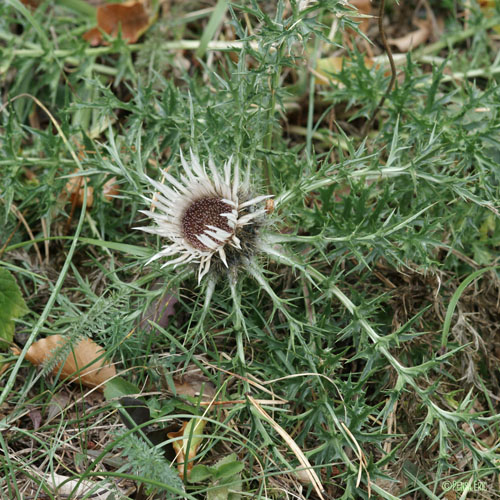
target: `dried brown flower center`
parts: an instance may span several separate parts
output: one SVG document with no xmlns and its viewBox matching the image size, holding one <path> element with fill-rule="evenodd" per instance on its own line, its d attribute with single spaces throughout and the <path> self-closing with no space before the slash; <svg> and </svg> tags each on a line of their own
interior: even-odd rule
<svg viewBox="0 0 500 500">
<path fill-rule="evenodd" d="M 221 216 L 222 213 L 231 213 L 231 207 L 218 198 L 213 197 L 211 198 L 202 198 L 191 203 L 183 215 L 181 221 L 183 236 L 193 247 L 203 251 L 210 249 L 199 240 L 196 236 L 204 234 L 205 230 L 210 228 L 206 226 L 213 226 L 219 228 L 228 232 L 232 232 L 226 217 Z M 218 243 L 220 241 L 210 238 Z"/>
</svg>

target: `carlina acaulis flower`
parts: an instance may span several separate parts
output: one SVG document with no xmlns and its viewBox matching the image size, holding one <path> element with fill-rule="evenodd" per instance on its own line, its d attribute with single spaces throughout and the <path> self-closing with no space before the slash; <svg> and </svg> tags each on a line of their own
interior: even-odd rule
<svg viewBox="0 0 500 500">
<path fill-rule="evenodd" d="M 252 197 L 248 173 L 241 182 L 238 165 L 229 160 L 223 165 L 223 172 L 219 172 L 212 158 L 208 162 L 209 172 L 191 150 L 191 162 L 186 161 L 181 151 L 180 155 L 183 171 L 177 178 L 167 172 L 163 172 L 165 184 L 147 177 L 155 191 L 152 199 L 145 198 L 152 208 L 140 212 L 151 218 L 157 225 L 150 227 L 141 227 L 135 228 L 163 237 L 169 242 L 148 261 L 148 263 L 164 257 L 168 259 L 162 267 L 179 265 L 191 262 L 198 265 L 198 282 L 213 268 L 218 272 L 234 269 L 248 261 L 258 248 L 258 231 L 267 212 L 263 202 L 270 196 L 266 195 Z"/>
</svg>

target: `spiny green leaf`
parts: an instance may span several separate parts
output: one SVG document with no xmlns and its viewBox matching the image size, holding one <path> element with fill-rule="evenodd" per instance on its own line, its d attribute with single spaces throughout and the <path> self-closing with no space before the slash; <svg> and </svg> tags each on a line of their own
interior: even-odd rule
<svg viewBox="0 0 500 500">
<path fill-rule="evenodd" d="M 0 342 L 4 341 L 8 343 L 12 342 L 14 331 L 14 319 L 22 316 L 29 311 L 22 296 L 21 291 L 14 278 L 8 270 L 0 268 Z"/>
</svg>

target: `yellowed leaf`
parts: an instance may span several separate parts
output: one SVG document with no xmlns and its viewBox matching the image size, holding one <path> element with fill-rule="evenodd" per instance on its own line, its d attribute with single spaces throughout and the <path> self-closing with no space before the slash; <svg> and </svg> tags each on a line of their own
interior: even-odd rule
<svg viewBox="0 0 500 500">
<path fill-rule="evenodd" d="M 180 477 L 184 480 L 184 470 L 188 471 L 187 472 L 188 479 L 194 464 L 193 460 L 203 439 L 201 435 L 206 424 L 206 420 L 194 418 L 187 422 L 183 422 L 182 427 L 177 431 L 167 433 L 168 439 L 172 439 L 181 437 L 184 439 L 178 439 L 171 444 L 176 452 L 176 460 L 178 464 L 178 469 Z M 186 460 L 187 455 L 187 464 L 185 467 L 184 463 Z"/>
<path fill-rule="evenodd" d="M 314 73 L 316 78 L 315 79 L 315 84 L 329 84 L 333 82 L 339 82 L 332 74 L 341 72 L 343 67 L 348 65 L 352 62 L 350 58 L 341 56 L 333 56 L 324 58 L 318 59 L 316 69 Z M 364 61 L 366 67 L 370 69 L 373 65 L 373 62 L 371 58 L 365 56 Z"/>
<path fill-rule="evenodd" d="M 495 7 L 496 0 L 478 0 L 478 4 L 479 4 L 481 10 L 485 16 L 486 18 L 490 18 L 494 16 L 496 14 Z M 493 27 L 494 32 L 500 33 L 500 25 L 497 25 Z"/>
<path fill-rule="evenodd" d="M 90 339 L 86 338 L 78 343 L 72 350 L 63 363 L 59 362 L 51 372 L 55 375 L 60 372 L 62 378 L 70 377 L 71 382 L 79 382 L 86 386 L 91 388 L 99 386 L 99 390 L 104 390 L 103 384 L 116 375 L 116 371 L 115 367 L 105 361 L 103 355 L 105 350 Z M 62 347 L 66 344 L 67 339 L 59 335 L 53 335 L 33 343 L 26 353 L 26 359 L 36 366 L 38 366 L 50 360 L 55 350 Z M 14 354 L 19 355 L 21 351 L 16 346 L 13 349 Z"/>
</svg>

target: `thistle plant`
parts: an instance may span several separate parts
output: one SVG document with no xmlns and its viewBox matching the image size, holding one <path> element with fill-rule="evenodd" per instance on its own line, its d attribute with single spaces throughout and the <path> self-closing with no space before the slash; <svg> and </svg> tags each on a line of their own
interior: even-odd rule
<svg viewBox="0 0 500 500">
<path fill-rule="evenodd" d="M 148 434 L 194 417 L 207 421 L 194 462 L 204 479 L 180 485 L 176 470 L 162 450 L 173 446 L 169 440 L 147 442 L 131 430 L 128 439 L 108 430 L 123 428 L 115 410 L 99 400 L 88 413 L 72 400 L 79 390 L 49 375 L 49 365 L 37 372 L 20 358 L 2 375 L 8 382 L 2 392 L 0 498 L 24 498 L 49 488 L 34 469 L 65 471 L 70 479 L 89 480 L 102 474 L 116 482 L 140 483 L 179 498 L 204 497 L 211 490 L 232 489 L 216 472 L 225 457 L 237 456 L 236 495 L 251 498 L 303 497 L 317 500 L 322 497 L 304 477 L 304 456 L 316 471 L 328 498 L 445 498 L 444 480 L 484 481 L 485 492 L 467 491 L 467 498 L 493 498 L 498 488 L 498 272 L 500 179 L 498 169 L 499 92 L 496 77 L 500 70 L 492 27 L 500 25 L 499 16 L 487 18 L 473 2 L 425 2 L 446 25 L 442 39 L 396 58 L 399 78 L 366 136 L 358 134 L 388 87 L 387 67 L 378 40 L 373 40 L 373 66 L 366 64 L 368 48 L 355 37 L 357 15 L 345 1 L 207 2 L 214 9 L 186 12 L 193 2 L 171 2 L 169 16 L 160 16 L 136 44 L 119 39 L 100 47 L 91 47 L 80 36 L 91 24 L 67 13 L 62 2 L 44 2 L 32 11 L 17 0 L 0 1 L 1 73 L 6 99 L 30 93 L 45 105 L 61 128 L 55 134 L 31 99 L 21 96 L 3 108 L 0 139 L 0 264 L 14 276 L 30 311 L 16 322 L 16 341 L 57 334 L 67 337 L 69 350 L 83 334 L 104 346 L 120 377 L 144 395 L 151 412 Z M 172 390 L 179 374 L 194 364 L 220 398 L 210 411 L 198 395 L 186 397 Z M 80 175 L 94 191 L 94 204 L 85 210 L 58 201 L 69 179 Z M 401 17 L 413 7 L 392 1 L 384 17 L 388 37 L 413 28 Z M 342 68 L 334 74 L 318 74 L 328 58 L 342 58 Z M 104 193 L 104 186 L 114 177 L 119 188 L 110 200 Z M 70 404 L 54 414 L 59 395 L 66 395 Z M 421 6 L 416 17 L 428 15 Z"/>
<path fill-rule="evenodd" d="M 211 269 L 214 276 L 226 269 L 232 280 L 236 279 L 238 269 L 249 265 L 254 254 L 259 248 L 259 240 L 258 233 L 267 209 L 258 207 L 269 195 L 250 197 L 250 169 L 246 172 L 244 180 L 240 183 L 240 174 L 238 164 L 233 171 L 230 158 L 225 164 L 222 177 L 211 157 L 209 163 L 211 176 L 208 175 L 205 167 L 191 151 L 191 166 L 181 153 L 180 157 L 184 171 L 179 180 L 165 171 L 164 177 L 171 185 L 165 185 L 149 178 L 148 179 L 157 192 L 150 201 L 152 207 L 158 210 L 140 211 L 156 221 L 157 227 L 137 228 L 162 237 L 171 241 L 163 249 L 152 257 L 149 262 L 180 253 L 179 257 L 168 260 L 162 267 L 187 263 L 191 262 L 198 265 L 198 283 Z"/>
<path fill-rule="evenodd" d="M 280 263 L 285 263 L 304 270 L 300 263 L 288 257 L 276 242 L 277 236 L 270 229 L 269 211 L 265 203 L 272 195 L 254 195 L 255 188 L 251 183 L 251 167 L 240 173 L 239 164 L 234 164 L 232 159 L 227 160 L 220 172 L 211 156 L 208 161 L 209 171 L 191 149 L 189 163 L 180 151 L 182 170 L 178 177 L 167 172 L 161 172 L 162 182 L 146 177 L 154 191 L 151 198 L 144 197 L 151 209 L 139 211 L 154 221 L 155 226 L 135 228 L 158 236 L 167 242 L 146 264 L 162 259 L 161 268 L 188 267 L 188 274 L 196 271 L 198 284 L 205 278 L 208 283 L 202 288 L 206 294 L 201 319 L 195 330 L 200 331 L 209 308 L 216 283 L 221 278 L 228 281 L 231 291 L 235 324 L 237 332 L 238 352 L 241 362 L 245 363 L 241 332 L 245 325 L 240 306 L 241 300 L 238 282 L 242 274 L 250 274 L 270 297 L 275 306 L 291 320 L 293 330 L 299 322 L 291 316 L 282 299 L 277 296 L 268 282 L 261 266 L 263 254 Z M 316 277 L 321 275 L 311 268 Z"/>
</svg>

